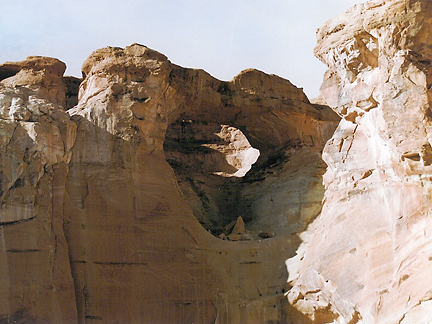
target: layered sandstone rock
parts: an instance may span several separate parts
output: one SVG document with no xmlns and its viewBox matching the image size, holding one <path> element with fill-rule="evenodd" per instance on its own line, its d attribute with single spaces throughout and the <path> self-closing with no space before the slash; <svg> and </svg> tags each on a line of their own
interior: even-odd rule
<svg viewBox="0 0 432 324">
<path fill-rule="evenodd" d="M 237 176 L 249 154 L 259 149 L 263 166 L 275 151 L 282 152 L 289 148 L 292 154 L 302 151 L 307 158 L 318 160 L 323 144 L 333 131 L 338 119 L 329 110 L 311 105 L 301 90 L 281 78 L 253 70 L 244 71 L 231 82 L 222 82 L 199 70 L 184 69 L 169 62 L 165 56 L 140 45 L 135 44 L 124 49 L 108 48 L 94 52 L 82 67 L 86 77 L 81 85 L 78 105 L 69 111 L 79 128 L 66 186 L 70 202 L 66 205 L 67 231 L 78 304 L 78 313 L 88 319 L 113 319 L 121 322 L 141 320 L 145 322 L 204 322 L 229 323 L 279 321 L 290 315 L 282 294 L 286 291 L 286 272 L 283 261 L 295 251 L 298 242 L 288 236 L 292 231 L 285 212 L 276 216 L 286 221 L 282 224 L 270 223 L 255 230 L 255 236 L 241 236 L 234 239 L 256 239 L 252 241 L 228 242 L 212 236 L 206 229 L 216 234 L 240 216 L 250 222 L 265 219 L 265 213 L 252 208 L 241 208 L 242 192 L 247 183 Z M 265 231 L 279 231 L 279 236 L 260 242 L 259 235 Z M 275 177 L 267 183 L 268 192 L 277 190 Z M 283 152 L 276 164 L 283 165 L 288 160 Z M 247 196 L 252 201 L 263 193 L 254 191 Z M 306 180 L 301 188 L 302 194 L 311 188 Z M 319 183 L 321 175 L 318 171 L 312 183 Z M 287 196 L 282 194 L 276 204 L 281 204 Z M 296 191 L 292 199 L 302 200 Z M 166 157 L 175 169 L 176 174 L 166 161 Z M 263 201 L 272 199 L 261 197 Z"/>
<path fill-rule="evenodd" d="M 80 86 L 77 105 L 72 107 L 78 79 L 62 77 L 61 63 L 53 59 L 33 57 L 22 63 L 8 63 L 0 67 L 1 84 L 1 169 L 2 207 L 0 216 L 2 236 L 1 263 L 1 318 L 7 322 L 18 321 L 42 323 L 105 322 L 128 323 L 252 323 L 289 321 L 294 315 L 283 294 L 287 291 L 285 260 L 293 255 L 300 241 L 291 234 L 303 229 L 320 211 L 323 192 L 321 177 L 324 167 L 319 153 L 337 125 L 338 117 L 327 107 L 310 104 L 303 92 L 284 79 L 254 70 L 244 71 L 228 83 L 219 81 L 203 71 L 182 68 L 173 64 L 163 55 L 138 44 L 124 48 L 106 48 L 94 52 L 83 65 L 84 79 Z"/>
<path fill-rule="evenodd" d="M 354 7 L 344 15 L 328 21 L 318 32 L 318 43 L 314 54 L 329 66 L 321 89 L 323 99 L 343 118 L 333 136 L 324 149 L 323 157 L 328 166 L 324 179 L 326 190 L 322 213 L 302 236 L 303 242 L 296 257 L 287 262 L 290 281 L 293 286 L 288 295 L 290 303 L 317 323 L 426 323 L 432 319 L 430 310 L 432 258 L 431 241 L 431 164 L 432 148 L 430 88 L 432 55 L 431 46 L 432 6 L 430 1 L 387 0 L 383 1 L 372 1 Z"/>
<path fill-rule="evenodd" d="M 1 189 L 0 228 L 0 274 L 0 321 L 8 322 L 25 322 L 68 323 L 77 321 L 76 308 L 72 306 L 75 302 L 75 297 L 69 261 L 68 247 L 64 234 L 63 196 L 66 173 L 75 139 L 76 125 L 59 104 L 64 103 L 65 89 L 62 77 L 65 67 L 64 63 L 54 59 L 31 57 L 26 61 L 15 64 L 11 63 L 0 66 L 0 75 L 5 78 L 0 82 L 0 182 Z"/>
</svg>

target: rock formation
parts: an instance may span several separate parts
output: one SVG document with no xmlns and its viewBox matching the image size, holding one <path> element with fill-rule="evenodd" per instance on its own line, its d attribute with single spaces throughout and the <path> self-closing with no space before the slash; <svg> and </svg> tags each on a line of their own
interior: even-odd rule
<svg viewBox="0 0 432 324">
<path fill-rule="evenodd" d="M 289 305 L 284 295 L 288 289 L 285 259 L 293 257 L 300 241 L 294 234 L 303 230 L 320 212 L 324 189 L 321 183 L 325 167 L 320 154 L 327 139 L 331 137 L 340 119 L 328 107 L 311 104 L 302 91 L 280 77 L 253 70 L 245 70 L 229 82 L 219 81 L 203 71 L 183 68 L 171 63 L 165 56 L 142 45 L 134 44 L 124 49 L 110 47 L 94 51 L 83 65 L 83 79 L 76 94 L 76 87 L 81 80 L 63 77 L 64 64 L 54 59 L 34 57 L 20 63 L 6 63 L 0 66 L 1 152 L 1 204 L 0 322 L 67 323 L 290 323 L 297 311 Z"/>
<path fill-rule="evenodd" d="M 344 15 L 328 21 L 317 33 L 318 39 L 314 54 L 329 67 L 321 89 L 322 98 L 343 118 L 332 138 L 325 147 L 323 157 L 328 166 L 324 179 L 326 189 L 322 213 L 301 236 L 303 242 L 294 258 L 287 261 L 290 282 L 293 286 L 288 295 L 289 302 L 316 323 L 426 323 L 432 319 L 432 278 L 431 222 L 432 120 L 431 96 L 432 38 L 432 5 L 431 1 L 388 0 L 384 1 L 369 1 L 365 4 L 355 6 Z"/>
<path fill-rule="evenodd" d="M 3 79 L 0 83 L 0 168 L 1 201 L 0 216 L 0 274 L 0 321 L 4 322 L 69 323 L 77 320 L 76 308 L 70 306 L 75 304 L 74 283 L 71 274 L 68 247 L 64 232 L 63 198 L 65 177 L 71 157 L 76 135 L 76 125 L 64 110 L 66 86 L 62 76 L 66 66 L 57 59 L 30 57 L 26 61 L 15 64 L 5 64 L 0 67 L 0 75 Z"/>
</svg>

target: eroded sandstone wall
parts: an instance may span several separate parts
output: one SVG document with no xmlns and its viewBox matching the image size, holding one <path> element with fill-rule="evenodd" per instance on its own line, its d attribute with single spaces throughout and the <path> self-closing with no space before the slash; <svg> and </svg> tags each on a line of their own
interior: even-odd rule
<svg viewBox="0 0 432 324">
<path fill-rule="evenodd" d="M 299 244 L 298 238 L 292 234 L 302 230 L 319 214 L 324 189 L 321 183 L 324 167 L 320 154 L 324 144 L 334 131 L 339 119 L 328 107 L 311 104 L 302 91 L 286 80 L 254 70 L 246 70 L 229 82 L 220 81 L 201 70 L 186 69 L 172 64 L 165 56 L 142 45 L 134 44 L 124 49 L 109 47 L 95 51 L 83 65 L 83 79 L 76 94 L 77 78 L 63 78 L 64 64 L 54 59 L 33 57 L 24 62 L 0 65 L 1 87 L 2 161 L 1 165 L 2 207 L 0 217 L 2 234 L 0 296 L 1 320 L 43 323 L 251 323 L 290 322 L 296 311 L 288 304 L 284 295 L 288 289 L 285 260 L 293 256 Z M 241 168 L 251 150 L 260 150 L 260 158 L 245 177 L 234 176 Z"/>
<path fill-rule="evenodd" d="M 63 203 L 65 182 L 76 134 L 76 125 L 64 110 L 66 87 L 62 77 L 66 65 L 55 59 L 31 57 L 18 64 L 6 64 L 0 67 L 0 76 L 5 77 L 0 83 L 0 180 L 1 188 L 0 229 L 1 233 L 0 266 L 0 320 L 6 323 L 17 322 L 73 323 L 77 321 L 77 316 L 68 247 L 63 228 L 64 224 Z"/>
<path fill-rule="evenodd" d="M 322 214 L 302 236 L 303 242 L 296 257 L 287 262 L 292 288 L 288 296 L 289 302 L 318 323 L 424 323 L 431 320 L 431 233 L 431 155 L 431 81 L 432 7 L 430 1 L 389 0 L 385 1 L 369 1 L 365 4 L 355 6 L 344 15 L 328 21 L 317 33 L 318 39 L 314 54 L 329 67 L 320 92 L 324 100 L 343 118 L 333 136 L 324 149 L 323 158 L 328 166 L 324 179 L 326 189 Z"/>
</svg>

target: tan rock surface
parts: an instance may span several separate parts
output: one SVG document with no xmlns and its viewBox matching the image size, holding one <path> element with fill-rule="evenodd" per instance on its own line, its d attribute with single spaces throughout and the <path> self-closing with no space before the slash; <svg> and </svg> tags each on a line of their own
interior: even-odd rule
<svg viewBox="0 0 432 324">
<path fill-rule="evenodd" d="M 66 104 L 65 100 L 66 86 L 63 78 L 63 74 L 66 69 L 66 64 L 57 59 L 45 57 L 32 56 L 21 62 L 6 62 L 0 66 L 0 76 L 1 84 L 8 86 L 18 87 L 23 86 L 37 91 L 39 98 L 48 100 L 49 102 L 63 106 Z"/>
<path fill-rule="evenodd" d="M 432 59 L 431 45 L 432 7 L 430 1 L 372 1 L 354 7 L 344 15 L 328 21 L 318 32 L 318 43 L 314 53 L 329 67 L 321 89 L 322 97 L 343 118 L 333 136 L 324 149 L 323 157 L 328 166 L 324 179 L 326 189 L 322 213 L 301 236 L 303 243 L 298 250 L 296 258 L 287 261 L 290 282 L 293 286 L 288 295 L 289 302 L 317 323 L 425 323 L 432 320 L 428 307 L 431 296 L 431 280 L 429 275 L 432 270 L 430 242 L 431 152 L 430 68 Z"/>
<path fill-rule="evenodd" d="M 78 106 L 68 111 L 79 125 L 78 134 L 66 187 L 71 203 L 66 205 L 67 229 L 79 308 L 78 313 L 89 318 L 114 319 L 118 321 L 174 322 L 185 321 L 228 323 L 280 321 L 291 316 L 283 297 L 286 288 L 286 272 L 283 261 L 293 253 L 298 242 L 283 235 L 261 242 L 224 242 L 209 234 L 196 219 L 212 232 L 241 217 L 240 188 L 245 186 L 242 178 L 222 177 L 216 171 L 234 174 L 241 168 L 242 162 L 229 161 L 231 156 L 254 147 L 258 149 L 264 165 L 273 151 L 305 146 L 315 157 L 333 131 L 338 119 L 327 109 L 312 106 L 302 92 L 286 80 L 254 70 L 244 71 L 231 82 L 221 82 L 203 71 L 186 69 L 173 65 L 164 56 L 141 45 L 135 44 L 125 49 L 107 48 L 94 52 L 82 67 L 86 76 L 81 86 Z M 164 150 L 176 171 L 176 176 L 165 160 Z M 166 132 L 171 140 L 164 145 Z M 273 266 L 267 264 L 270 255 Z M 250 143 L 244 142 L 244 134 Z"/>
<path fill-rule="evenodd" d="M 228 83 L 220 81 L 201 70 L 186 69 L 172 64 L 164 55 L 137 44 L 124 48 L 106 48 L 95 51 L 83 65 L 84 78 L 79 89 L 77 106 L 72 107 L 78 79 L 63 78 L 56 59 L 32 58 L 20 63 L 8 63 L 0 67 L 1 82 L 0 86 L 1 179 L 3 206 L 0 214 L 3 245 L 1 252 L 1 319 L 8 321 L 67 323 L 249 323 L 290 322 L 294 315 L 284 295 L 288 288 L 285 260 L 294 255 L 300 241 L 291 234 L 303 229 L 319 212 L 324 189 L 321 183 L 323 168 L 320 152 L 340 119 L 327 107 L 311 104 L 301 90 L 282 78 L 254 70 L 245 70 Z M 220 232 L 229 240 L 218 239 Z"/>
<path fill-rule="evenodd" d="M 63 231 L 63 197 L 65 178 L 75 139 L 76 126 L 58 103 L 59 98 L 65 98 L 60 86 L 63 63 L 54 59 L 32 57 L 24 62 L 17 64 L 17 71 L 0 83 L 0 183 L 1 187 L 0 230 L 0 320 L 5 322 L 66 323 L 77 322 L 74 287 L 69 260 L 68 246 Z M 0 66 L 0 71 L 11 66 L 7 64 Z"/>
</svg>

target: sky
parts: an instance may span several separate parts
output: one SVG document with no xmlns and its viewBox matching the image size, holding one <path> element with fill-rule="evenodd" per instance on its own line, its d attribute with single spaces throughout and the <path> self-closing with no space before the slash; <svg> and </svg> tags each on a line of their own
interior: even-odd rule
<svg viewBox="0 0 432 324">
<path fill-rule="evenodd" d="M 96 49 L 108 46 L 124 47 L 137 42 L 164 54 L 174 63 L 184 67 L 204 69 L 218 79 L 228 81 L 244 69 L 253 68 L 288 79 L 296 86 L 302 88 L 310 99 L 317 97 L 326 67 L 312 54 L 316 41 L 316 29 L 329 19 L 343 13 L 361 0 L 179 0 L 66 0 L 0 0 L 0 63 L 24 60 L 27 56 L 38 55 L 58 58 L 67 64 L 66 75 L 81 77 L 81 67 L 86 58 Z"/>
</svg>

